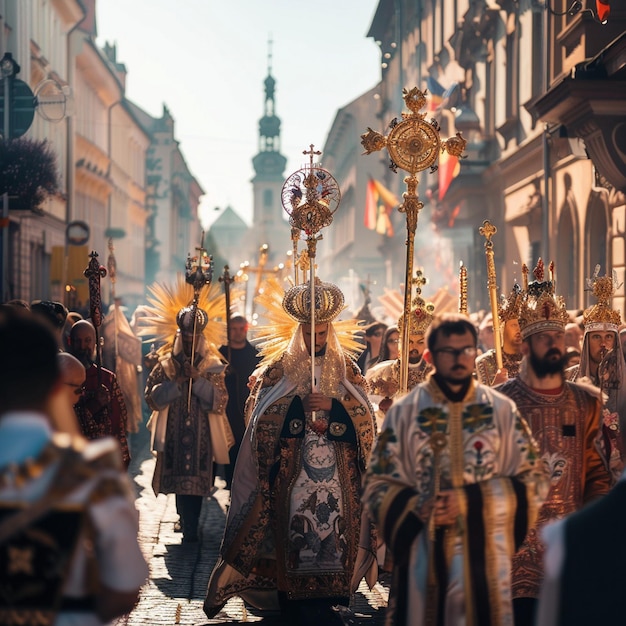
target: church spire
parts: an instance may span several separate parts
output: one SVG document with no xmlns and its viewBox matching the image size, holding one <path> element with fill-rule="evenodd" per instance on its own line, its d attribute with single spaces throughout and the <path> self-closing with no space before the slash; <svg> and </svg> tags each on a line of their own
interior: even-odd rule
<svg viewBox="0 0 626 626">
<path fill-rule="evenodd" d="M 268 42 L 268 73 L 264 82 L 265 92 L 264 115 L 259 122 L 259 153 L 253 158 L 253 165 L 257 174 L 268 175 L 275 174 L 281 176 L 286 165 L 286 158 L 280 154 L 280 120 L 275 114 L 275 90 L 276 82 L 272 74 L 272 42 L 271 37 Z"/>
</svg>

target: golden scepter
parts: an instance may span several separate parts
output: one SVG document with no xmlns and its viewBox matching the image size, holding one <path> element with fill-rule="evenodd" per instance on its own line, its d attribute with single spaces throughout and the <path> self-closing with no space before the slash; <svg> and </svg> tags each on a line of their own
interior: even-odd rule
<svg viewBox="0 0 626 626">
<path fill-rule="evenodd" d="M 492 237 L 497 232 L 497 228 L 486 219 L 478 232 L 485 237 L 486 241 L 484 245 L 486 258 L 488 281 L 488 285 L 493 322 L 494 338 L 494 344 L 497 369 L 503 368 L 501 337 L 501 332 L 498 311 L 498 302 L 496 274 L 494 256 Z"/>
<path fill-rule="evenodd" d="M 315 261 L 317 243 L 322 237 L 319 231 L 332 223 L 334 213 L 338 208 L 341 197 L 338 183 L 330 173 L 312 162 L 315 155 L 321 155 L 321 151 L 314 151 L 311 143 L 309 151 L 303 151 L 303 155 L 309 155 L 309 164 L 290 175 L 283 185 L 282 194 L 282 205 L 290 217 L 290 226 L 305 232 L 309 265 L 311 345 L 311 392 L 315 391 Z M 315 422 L 315 411 L 311 419 Z"/>
<path fill-rule="evenodd" d="M 195 249 L 199 254 L 193 257 L 188 253 L 185 269 L 185 282 L 193 286 L 194 294 L 193 299 L 191 304 L 193 317 L 192 346 L 190 363 L 193 368 L 195 360 L 195 349 L 197 330 L 197 313 L 201 290 L 212 282 L 213 272 L 213 258 L 209 255 L 204 247 L 204 231 L 202 231 L 201 238 L 201 245 Z M 191 409 L 191 403 L 193 379 L 190 375 L 188 390 L 188 401 L 187 412 L 190 413 Z"/>
<path fill-rule="evenodd" d="M 397 209 L 406 215 L 407 238 L 406 242 L 407 248 L 405 273 L 404 318 L 409 319 L 411 304 L 411 290 L 410 285 L 413 274 L 414 241 L 419 212 L 424 205 L 417 196 L 418 180 L 415 174 L 429 168 L 432 174 L 439 168 L 435 163 L 443 151 L 447 151 L 450 155 L 462 158 L 467 143 L 457 131 L 456 137 L 442 141 L 439 134 L 440 128 L 436 120 L 425 121 L 427 112 L 422 113 L 418 112 L 426 106 L 426 93 L 415 87 L 409 91 L 403 88 L 403 99 L 410 113 L 402 112 L 402 121 L 393 120 L 390 124 L 391 129 L 387 137 L 368 127 L 368 132 L 360 136 L 365 155 L 387 147 L 390 157 L 390 169 L 396 173 L 398 166 L 411 174 L 403 180 L 407 186 L 407 192 L 403 193 L 403 204 Z M 400 366 L 399 394 L 405 394 L 408 390 L 409 325 L 405 324 L 402 334 L 402 350 Z"/>
<path fill-rule="evenodd" d="M 459 297 L 458 312 L 464 315 L 468 315 L 468 300 L 467 302 L 468 295 L 467 272 L 467 268 L 464 266 L 463 261 L 460 261 L 459 274 Z"/>
</svg>

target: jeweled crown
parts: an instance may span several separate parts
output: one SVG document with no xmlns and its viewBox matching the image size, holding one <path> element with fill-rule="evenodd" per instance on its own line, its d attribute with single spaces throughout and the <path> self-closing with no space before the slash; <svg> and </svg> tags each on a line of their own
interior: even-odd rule
<svg viewBox="0 0 626 626">
<path fill-rule="evenodd" d="M 544 263 L 540 258 L 533 272 L 535 280 L 525 285 L 526 289 L 520 306 L 519 319 L 521 334 L 524 339 L 533 334 L 548 330 L 563 330 L 569 318 L 563 298 L 555 294 L 554 280 L 544 280 Z M 526 279 L 528 268 L 524 265 L 523 270 Z M 549 267 L 552 274 L 553 270 L 552 262 Z"/>
<path fill-rule="evenodd" d="M 325 282 L 316 277 L 314 287 L 315 309 L 315 323 L 321 323 L 330 322 L 338 316 L 344 307 L 344 296 L 339 287 L 331 283 Z M 282 304 L 285 311 L 290 317 L 300 323 L 311 323 L 311 292 L 309 283 L 302 283 L 291 288 L 285 293 Z"/>
<path fill-rule="evenodd" d="M 422 297 L 418 295 L 413 299 L 409 315 L 409 335 L 425 334 L 433 319 L 435 307 L 433 303 L 425 301 Z M 403 337 L 403 332 L 405 317 L 403 312 L 398 321 L 398 328 L 400 336 Z"/>
<path fill-rule="evenodd" d="M 621 317 L 619 312 L 611 308 L 611 300 L 616 290 L 622 285 L 618 284 L 616 272 L 614 271 L 612 276 L 599 276 L 600 265 L 596 265 L 592 278 L 586 280 L 587 288 L 592 291 L 597 303 L 586 309 L 583 313 L 583 323 L 586 331 L 593 330 L 612 330 L 617 331 L 621 323 Z"/>
<path fill-rule="evenodd" d="M 516 282 L 508 296 L 501 295 L 501 299 L 498 308 L 498 312 L 499 320 L 503 323 L 512 319 L 518 319 L 523 299 L 523 294 L 521 286 Z"/>
</svg>

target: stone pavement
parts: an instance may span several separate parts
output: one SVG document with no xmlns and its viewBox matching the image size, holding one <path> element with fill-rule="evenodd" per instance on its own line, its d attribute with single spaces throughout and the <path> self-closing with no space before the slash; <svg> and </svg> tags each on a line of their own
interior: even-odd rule
<svg viewBox="0 0 626 626">
<path fill-rule="evenodd" d="M 151 626 L 229 624 L 252 622 L 276 626 L 287 626 L 276 616 L 263 616 L 245 607 L 240 598 L 232 598 L 216 618 L 209 620 L 201 610 L 210 573 L 217 558 L 224 526 L 228 492 L 222 488 L 204 501 L 200 521 L 200 541 L 196 544 L 181 544 L 182 534 L 174 532 L 174 523 L 178 520 L 174 496 L 154 495 L 151 484 L 155 461 L 149 450 L 149 439 L 145 427 L 140 427 L 142 432 L 131 435 L 130 442 L 133 458 L 129 471 L 135 482 L 140 523 L 139 537 L 143 552 L 150 567 L 150 579 L 142 589 L 138 604 L 130 615 L 117 621 L 116 626 Z M 388 594 L 388 584 L 380 582 L 370 591 L 364 581 L 352 600 L 349 612 L 342 614 L 346 625 L 378 625 L 383 623 Z"/>
</svg>

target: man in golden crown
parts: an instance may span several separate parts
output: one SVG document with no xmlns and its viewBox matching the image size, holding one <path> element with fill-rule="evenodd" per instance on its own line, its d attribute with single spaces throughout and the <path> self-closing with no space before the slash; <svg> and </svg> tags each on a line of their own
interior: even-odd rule
<svg viewBox="0 0 626 626">
<path fill-rule="evenodd" d="M 544 280 L 544 265 L 540 258 L 534 272 L 535 280 L 528 285 L 521 304 L 519 320 L 523 339 L 522 351 L 524 355 L 518 377 L 510 379 L 497 388 L 515 402 L 521 414 L 527 421 L 539 448 L 542 461 L 549 473 L 551 485 L 547 498 L 540 510 L 536 524 L 527 535 L 522 546 L 513 559 L 512 590 L 516 626 L 533 625 L 540 587 L 543 577 L 543 545 L 540 532 L 547 523 L 564 517 L 608 491 L 610 477 L 596 444 L 600 422 L 601 406 L 598 395 L 592 388 L 566 381 L 564 373 L 565 355 L 565 341 L 564 330 L 569 318 L 563 299 L 555 294 L 553 280 Z"/>
<path fill-rule="evenodd" d="M 229 598 L 237 594 L 254 607 L 262 609 L 280 609 L 288 624 L 343 624 L 333 605 L 349 605 L 349 598 L 365 575 L 371 587 L 376 581 L 375 544 L 367 518 L 361 515 L 360 493 L 362 478 L 374 438 L 375 428 L 364 379 L 350 354 L 360 350 L 356 337 L 359 328 L 353 320 L 335 321 L 344 306 L 344 296 L 336 285 L 315 279 L 315 326 L 311 326 L 310 283 L 289 288 L 281 302 L 289 321 L 274 320 L 271 340 L 260 349 L 264 356 L 250 419 L 238 457 L 225 532 L 219 558 L 209 582 L 204 609 L 209 618 L 216 616 Z"/>
<path fill-rule="evenodd" d="M 216 345 L 222 336 L 217 322 L 211 320 L 212 303 L 207 299 L 196 304 L 182 306 L 175 314 L 174 325 L 171 310 L 182 302 L 191 301 L 192 289 L 180 280 L 174 291 L 155 286 L 152 314 L 142 319 L 142 334 L 168 338 L 167 342 L 158 352 L 158 361 L 148 377 L 145 389 L 145 397 L 148 405 L 153 411 L 147 427 L 152 431 L 152 448 L 157 455 L 152 485 L 155 493 L 175 494 L 184 543 L 198 542 L 198 524 L 203 499 L 212 493 L 214 479 L 214 463 L 228 463 L 228 449 L 234 442 L 226 415 L 227 395 L 224 378 L 225 365 Z"/>
<path fill-rule="evenodd" d="M 400 343 L 398 359 L 381 362 L 368 370 L 366 376 L 370 391 L 370 400 L 378 406 L 377 417 L 380 425 L 384 416 L 392 404 L 400 388 L 400 373 L 403 355 L 407 353 L 408 363 L 407 391 L 413 389 L 416 385 L 425 380 L 427 376 L 432 370 L 432 365 L 423 358 L 425 347 L 425 334 L 434 317 L 434 304 L 425 302 L 418 294 L 413 300 L 409 316 L 409 342 L 408 351 L 403 351 Z M 400 317 L 398 323 L 399 336 L 402 341 L 405 318 L 404 312 Z"/>
<path fill-rule="evenodd" d="M 597 299 L 597 303 L 586 309 L 583 313 L 584 331 L 580 363 L 566 370 L 567 380 L 590 383 L 602 390 L 603 404 L 600 436 L 598 442 L 606 464 L 610 471 L 614 482 L 618 480 L 624 468 L 622 438 L 620 434 L 619 415 L 626 414 L 626 365 L 618 336 L 618 330 L 621 324 L 620 312 L 611 308 L 611 299 L 619 286 L 615 273 L 611 276 L 598 276 L 601 267 L 597 266 L 593 277 L 587 280 L 587 285 Z"/>
<path fill-rule="evenodd" d="M 476 372 L 477 380 L 482 384 L 494 386 L 518 375 L 519 367 L 522 357 L 521 348 L 522 340 L 518 318 L 521 299 L 521 287 L 516 283 L 507 298 L 503 297 L 498 308 L 498 314 L 502 336 L 502 359 L 503 365 L 500 370 L 497 366 L 495 347 L 476 358 Z"/>
<path fill-rule="evenodd" d="M 436 315 L 427 332 L 427 348 L 424 356 L 434 367 L 432 374 L 404 397 L 396 401 L 387 414 L 368 468 L 363 499 L 393 558 L 393 578 L 386 624 L 433 626 L 438 624 L 473 625 L 503 625 L 512 623 L 509 571 L 512 557 L 527 528 L 531 526 L 547 484 L 528 428 L 512 402 L 489 386 L 477 384 L 473 376 L 477 345 L 477 329 L 467 316 L 455 312 Z"/>
</svg>

